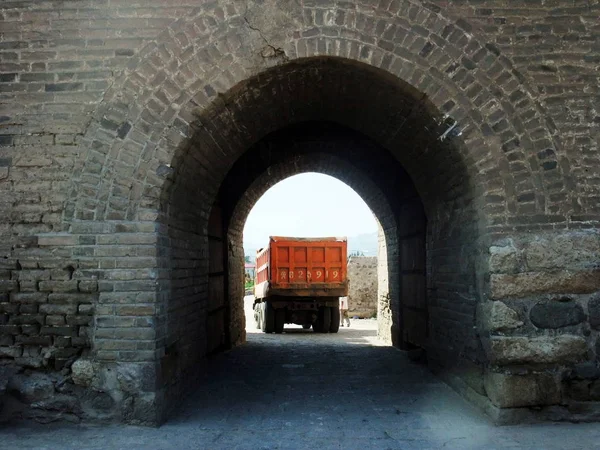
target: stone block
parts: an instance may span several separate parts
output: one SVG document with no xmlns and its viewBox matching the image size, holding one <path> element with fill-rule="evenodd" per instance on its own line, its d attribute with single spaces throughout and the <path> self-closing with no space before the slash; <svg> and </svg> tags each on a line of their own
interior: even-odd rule
<svg viewBox="0 0 600 450">
<path fill-rule="evenodd" d="M 23 304 L 42 303 L 46 303 L 48 298 L 48 294 L 40 292 L 36 292 L 34 293 L 15 293 L 11 294 L 11 302 L 19 303 Z"/>
<path fill-rule="evenodd" d="M 50 279 L 50 272 L 47 270 L 20 270 L 14 272 L 15 278 L 21 282 L 24 281 L 41 281 Z"/>
<path fill-rule="evenodd" d="M 572 377 L 578 379 L 596 379 L 600 378 L 600 364 L 596 361 L 587 361 L 574 365 L 572 373 Z"/>
<path fill-rule="evenodd" d="M 53 326 L 58 326 L 63 325 L 67 322 L 65 322 L 65 317 L 62 315 L 48 315 L 46 318 L 46 325 Z"/>
<path fill-rule="evenodd" d="M 593 267 L 597 261 L 600 254 L 600 236 L 597 231 L 580 231 L 576 232 L 571 232 L 554 236 L 541 237 L 537 238 L 524 247 L 524 251 L 525 259 L 529 270 L 538 271 L 538 270 L 567 269 L 579 270 Z"/>
<path fill-rule="evenodd" d="M 117 315 L 122 316 L 138 316 L 155 315 L 155 305 L 124 305 L 122 306 L 117 306 L 116 311 Z"/>
<path fill-rule="evenodd" d="M 509 274 L 518 272 L 520 267 L 519 254 L 517 249 L 512 241 L 508 242 L 507 241 L 505 246 L 496 245 L 490 246 L 489 251 L 490 254 L 489 259 L 489 264 L 490 272 L 495 273 L 502 273 Z"/>
<path fill-rule="evenodd" d="M 48 346 L 52 345 L 52 338 L 49 336 L 18 336 L 14 339 L 16 343 L 24 345 L 31 345 Z"/>
<path fill-rule="evenodd" d="M 71 337 L 55 336 L 53 342 L 53 344 L 57 347 L 61 348 L 65 348 L 70 347 L 71 343 Z"/>
<path fill-rule="evenodd" d="M 78 307 L 76 304 L 63 304 L 59 305 L 51 304 L 44 304 L 40 305 L 39 312 L 43 314 L 55 315 L 76 314 Z"/>
<path fill-rule="evenodd" d="M 83 315 L 92 315 L 94 311 L 94 306 L 92 305 L 87 304 L 83 304 L 78 306 L 78 314 Z"/>
<path fill-rule="evenodd" d="M 95 377 L 99 370 L 99 365 L 91 360 L 84 358 L 80 358 L 73 363 L 71 367 L 71 376 L 74 383 L 81 386 L 87 387 L 91 385 Z"/>
<path fill-rule="evenodd" d="M 9 358 L 14 358 L 21 357 L 23 350 L 21 347 L 13 346 L 9 347 L 7 346 L 0 346 L 0 358 L 8 357 Z"/>
<path fill-rule="evenodd" d="M 79 291 L 82 292 L 89 293 L 93 293 L 98 291 L 98 282 L 94 280 L 90 281 L 86 280 L 84 281 L 80 281 L 79 284 Z"/>
<path fill-rule="evenodd" d="M 590 270 L 592 271 L 574 272 L 561 271 L 551 272 L 530 272 L 515 274 L 492 274 L 490 278 L 490 298 L 497 299 L 515 297 L 520 298 L 538 294 L 583 294 L 595 292 L 600 284 L 600 270 Z"/>
<path fill-rule="evenodd" d="M 0 325 L 0 335 L 16 335 L 20 334 L 21 331 L 19 326 L 17 325 Z"/>
<path fill-rule="evenodd" d="M 530 312 L 530 320 L 537 328 L 546 328 L 555 329 L 568 326 L 577 325 L 585 320 L 585 314 L 582 306 L 575 302 L 576 301 L 568 301 L 556 300 L 542 301 L 533 306 Z"/>
<path fill-rule="evenodd" d="M 590 386 L 590 400 L 595 401 L 600 401 L 600 380 L 595 380 Z"/>
<path fill-rule="evenodd" d="M 479 304 L 477 314 L 477 323 L 482 331 L 489 332 L 504 331 L 517 328 L 522 326 L 523 322 L 519 320 L 519 316 L 517 312 L 500 301 L 493 301 Z"/>
<path fill-rule="evenodd" d="M 152 425 L 158 423 L 158 410 L 156 402 L 156 393 L 141 393 L 136 395 L 133 404 L 133 408 L 125 413 L 125 418 L 129 423 L 136 424 L 141 424 Z"/>
<path fill-rule="evenodd" d="M 547 364 L 551 363 L 564 364 L 573 363 L 585 359 L 587 352 L 587 345 L 584 337 L 572 335 L 559 335 L 561 336 L 527 337 L 506 337 L 494 336 L 490 339 L 489 356 L 491 362 L 498 365 L 519 364 Z"/>
<path fill-rule="evenodd" d="M 55 394 L 54 396 L 48 399 L 38 401 L 34 402 L 31 406 L 37 409 L 53 411 L 57 411 L 61 413 L 82 413 L 79 409 L 79 403 L 78 399 L 74 396 L 63 394 Z"/>
<path fill-rule="evenodd" d="M 588 310 L 590 326 L 596 330 L 600 330 L 600 294 L 598 294 L 589 300 L 588 306 Z"/>
<path fill-rule="evenodd" d="M 39 290 L 43 292 L 68 293 L 78 292 L 78 280 L 69 280 L 67 281 L 43 281 L 39 283 Z"/>
<path fill-rule="evenodd" d="M 19 313 L 24 314 L 35 314 L 39 312 L 39 305 L 37 304 L 16 304 L 19 308 Z"/>
<path fill-rule="evenodd" d="M 18 284 L 16 280 L 0 280 L 0 293 L 3 293 L 15 291 L 18 289 Z"/>
<path fill-rule="evenodd" d="M 67 324 L 74 326 L 76 325 L 78 326 L 82 325 L 85 326 L 89 326 L 92 320 L 93 319 L 89 316 L 85 315 L 68 315 L 67 314 L 66 319 Z"/>
<path fill-rule="evenodd" d="M 3 313 L 10 314 L 16 314 L 19 310 L 19 305 L 15 303 L 2 302 L 4 303 L 0 303 L 0 314 L 5 314 Z"/>
<path fill-rule="evenodd" d="M 8 383 L 7 390 L 15 395 L 21 400 L 27 403 L 39 401 L 50 398 L 55 392 L 53 379 L 48 375 L 37 372 L 27 374 L 18 374 L 13 376 Z"/>
<path fill-rule="evenodd" d="M 48 302 L 55 304 L 70 304 L 87 303 L 91 303 L 95 300 L 95 296 L 90 294 L 82 293 L 50 293 L 48 296 Z"/>
<path fill-rule="evenodd" d="M 556 378 L 550 374 L 536 374 L 532 373 L 521 375 L 509 374 L 494 372 L 487 372 L 484 377 L 484 384 L 486 392 L 493 404 L 501 408 L 510 408 L 530 406 L 540 406 L 558 404 L 561 400 L 561 389 L 560 384 Z"/>
<path fill-rule="evenodd" d="M 22 324 L 21 327 L 21 332 L 26 335 L 31 335 L 38 334 L 40 329 L 40 325 L 36 323 L 37 324 Z"/>
<path fill-rule="evenodd" d="M 9 322 L 15 324 L 21 324 L 19 325 L 28 324 L 36 324 L 43 325 L 45 321 L 45 316 L 42 314 L 19 314 L 21 315 L 12 316 Z"/>
<path fill-rule="evenodd" d="M 49 234 L 42 234 L 38 235 L 38 245 L 41 247 L 60 247 L 77 245 L 78 241 L 78 236 L 65 233 L 59 233 L 53 234 L 47 233 Z"/>
<path fill-rule="evenodd" d="M 70 337 L 77 336 L 77 328 L 68 326 L 56 326 L 58 327 L 50 326 L 45 326 L 40 329 L 40 334 L 44 335 L 65 336 Z"/>
<path fill-rule="evenodd" d="M 567 388 L 568 396 L 572 399 L 578 401 L 590 401 L 590 387 L 592 382 L 588 380 L 575 380 L 569 382 Z"/>
<path fill-rule="evenodd" d="M 120 391 L 131 393 L 148 392 L 152 392 L 158 387 L 157 376 L 157 366 L 153 363 L 120 363 L 117 367 L 117 379 Z"/>
</svg>

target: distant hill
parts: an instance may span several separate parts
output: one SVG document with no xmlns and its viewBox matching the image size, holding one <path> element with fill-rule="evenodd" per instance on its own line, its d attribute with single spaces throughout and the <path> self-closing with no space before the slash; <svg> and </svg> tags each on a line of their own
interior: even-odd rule
<svg viewBox="0 0 600 450">
<path fill-rule="evenodd" d="M 348 237 L 348 253 L 353 253 L 358 252 L 364 254 L 364 256 L 377 256 L 378 244 L 378 235 L 376 231 L 372 233 L 362 234 Z"/>
<path fill-rule="evenodd" d="M 376 231 L 372 233 L 366 233 L 348 237 L 348 254 L 358 252 L 366 256 L 377 256 L 378 242 L 378 235 Z M 246 256 L 250 256 L 253 261 L 257 250 L 257 249 L 261 248 L 268 243 L 266 242 L 244 242 L 244 251 Z"/>
</svg>

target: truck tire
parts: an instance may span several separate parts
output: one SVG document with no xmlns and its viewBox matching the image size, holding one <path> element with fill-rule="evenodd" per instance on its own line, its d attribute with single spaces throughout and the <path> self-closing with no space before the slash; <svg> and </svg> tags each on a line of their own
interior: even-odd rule
<svg viewBox="0 0 600 450">
<path fill-rule="evenodd" d="M 304 324 L 303 323 L 302 328 L 306 330 L 306 329 L 310 329 L 311 328 L 311 324 Z"/>
<path fill-rule="evenodd" d="M 280 308 L 275 310 L 274 319 L 274 332 L 278 334 L 282 334 L 284 327 L 286 314 L 286 310 L 284 308 Z"/>
<path fill-rule="evenodd" d="M 275 330 L 275 319 L 274 315 L 275 312 L 272 306 L 269 302 L 263 302 L 262 317 L 262 331 L 266 333 L 273 333 Z"/>
<path fill-rule="evenodd" d="M 331 321 L 329 329 L 329 332 L 333 333 L 337 333 L 339 331 L 340 323 L 340 310 L 336 307 L 330 307 L 331 313 Z"/>
<path fill-rule="evenodd" d="M 313 328 L 314 332 L 321 333 L 328 333 L 329 331 L 331 320 L 331 312 L 329 307 L 322 307 L 319 308 L 317 321 L 313 324 Z"/>
</svg>

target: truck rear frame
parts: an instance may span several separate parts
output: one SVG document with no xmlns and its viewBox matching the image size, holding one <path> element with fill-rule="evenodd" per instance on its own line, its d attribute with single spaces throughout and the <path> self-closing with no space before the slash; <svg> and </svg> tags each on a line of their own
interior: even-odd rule
<svg viewBox="0 0 600 450">
<path fill-rule="evenodd" d="M 312 327 L 316 333 L 338 332 L 340 322 L 339 309 L 339 297 L 347 295 L 348 290 L 347 273 L 347 242 L 345 238 L 305 238 L 271 237 L 268 247 L 257 251 L 254 315 L 258 328 L 267 333 L 282 333 L 285 323 L 301 324 L 305 329 Z"/>
</svg>

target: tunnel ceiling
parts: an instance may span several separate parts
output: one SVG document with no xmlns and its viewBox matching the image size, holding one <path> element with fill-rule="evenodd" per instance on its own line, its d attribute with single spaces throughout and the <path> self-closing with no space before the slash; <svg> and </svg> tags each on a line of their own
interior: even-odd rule
<svg viewBox="0 0 600 450">
<path fill-rule="evenodd" d="M 279 145 L 291 133 L 305 141 L 311 140 L 327 150 L 323 140 L 331 140 L 333 134 L 341 135 L 343 130 L 350 133 L 346 139 L 361 143 L 375 153 L 346 149 L 344 157 L 358 165 L 373 164 L 373 175 L 395 161 L 400 163 L 413 180 L 426 205 L 438 202 L 440 196 L 450 199 L 462 196 L 470 187 L 466 169 L 460 162 L 460 141 L 456 139 L 440 140 L 440 136 L 447 128 L 439 124 L 442 115 L 435 112 L 426 98 L 407 85 L 377 69 L 335 58 L 314 58 L 287 64 L 267 71 L 239 85 L 217 100 L 208 111 L 203 112 L 191 120 L 196 127 L 187 147 L 180 151 L 173 163 L 176 173 L 174 179 L 175 185 L 195 176 L 188 161 L 195 160 L 194 165 L 219 166 L 219 172 L 202 171 L 214 184 L 204 186 L 213 198 L 237 160 L 245 175 L 249 174 L 246 168 L 262 165 L 263 169 L 270 164 L 269 157 L 275 161 L 282 159 L 285 145 Z M 401 182 L 386 174 L 389 191 L 397 195 L 405 188 L 393 184 Z M 232 183 L 224 182 L 224 195 L 232 195 Z M 291 156 L 295 150 L 287 147 L 285 155 Z M 381 159 L 370 161 L 376 153 Z M 232 179 L 239 179 L 240 175 L 231 174 Z M 319 126 L 307 126 L 308 121 Z M 259 143 L 268 134 L 267 141 Z M 251 153 L 245 153 L 251 147 Z"/>
</svg>

